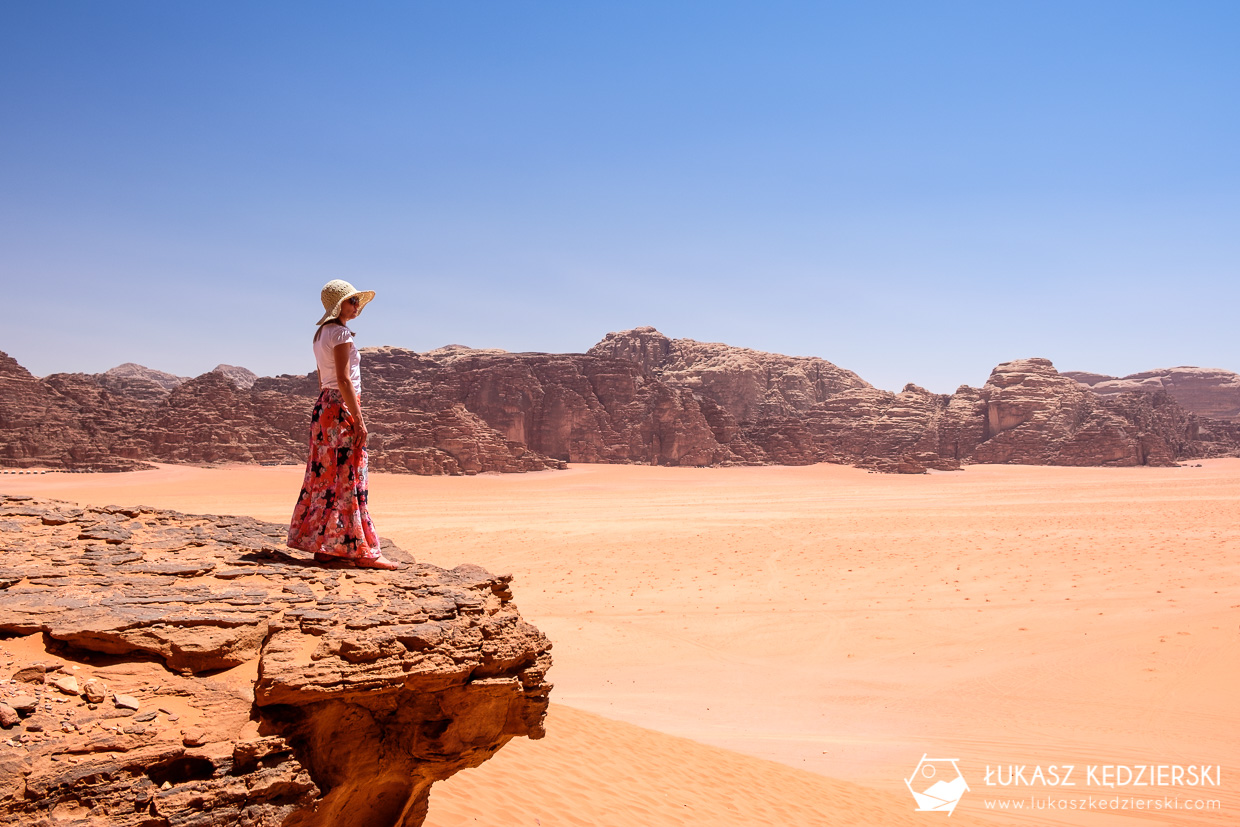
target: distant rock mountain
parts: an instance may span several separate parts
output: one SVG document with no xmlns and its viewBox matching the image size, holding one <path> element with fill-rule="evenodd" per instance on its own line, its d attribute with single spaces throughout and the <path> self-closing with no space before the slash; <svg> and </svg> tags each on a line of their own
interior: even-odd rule
<svg viewBox="0 0 1240 827">
<path fill-rule="evenodd" d="M 99 384 L 113 391 L 141 401 L 154 402 L 162 401 L 170 393 L 192 379 L 153 369 L 134 363 L 126 363 L 94 376 Z M 247 368 L 220 363 L 210 372 L 222 375 L 238 389 L 249 390 L 259 377 Z"/>
<path fill-rule="evenodd" d="M 364 392 L 368 406 L 374 403 L 392 410 L 441 411 L 461 405 L 509 441 L 556 460 L 582 462 L 629 462 L 670 465 L 711 465 L 737 459 L 718 443 L 695 395 L 672 387 L 627 360 L 582 354 L 513 353 L 459 350 L 449 354 L 437 350 L 436 359 L 397 347 L 364 349 Z"/>
<path fill-rule="evenodd" d="M 482 355 L 499 355 L 509 353 L 501 349 L 477 349 L 457 344 L 449 344 L 420 354 L 425 357 L 441 363 L 451 361 L 457 358 Z"/>
<path fill-rule="evenodd" d="M 1075 380 L 1059 374 L 1048 359 L 1033 358 L 1004 363 L 995 368 L 980 395 L 986 406 L 984 438 L 969 455 L 976 462 L 1012 462 L 1054 465 L 1171 465 L 1191 441 L 1192 427 L 1189 418 L 1166 393 L 1150 399 L 1137 395 L 1101 401 Z"/>
<path fill-rule="evenodd" d="M 1084 385 L 1092 386 L 1100 382 L 1116 379 L 1114 377 L 1107 375 L 1081 371 L 1065 371 L 1060 374 L 1066 376 Z"/>
<path fill-rule="evenodd" d="M 179 384 L 170 392 L 139 375 L 121 376 L 121 381 L 159 387 L 163 394 L 133 393 L 132 383 L 122 393 L 112 390 L 106 374 L 57 374 L 38 380 L 7 355 L 0 353 L 0 466 L 21 467 L 39 466 L 72 470 L 107 471 L 148 467 L 142 460 L 197 463 L 239 462 L 300 463 L 306 459 L 310 412 L 318 388 L 315 376 L 271 378 L 243 386 L 247 372 L 214 370 Z M 426 474 L 467 474 L 485 471 L 522 471 L 564 467 L 563 463 L 510 442 L 460 405 L 433 412 L 387 409 L 367 404 L 372 429 L 372 468 Z"/>
<path fill-rule="evenodd" d="M 190 377 L 183 377 L 143 366 L 135 363 L 125 363 L 108 370 L 103 375 L 114 379 L 143 380 L 153 382 L 170 391 L 187 381 Z"/>
<path fill-rule="evenodd" d="M 188 377 L 182 377 L 133 363 L 125 363 L 95 376 L 98 384 L 114 393 L 145 403 L 159 403 L 173 390 L 181 384 L 188 381 Z"/>
<path fill-rule="evenodd" d="M 110 450 L 116 434 L 133 425 L 132 415 L 134 403 L 105 389 L 85 374 L 58 374 L 42 379 L 36 378 L 5 353 L 0 353 L 0 466 L 21 468 L 39 466 L 59 468 L 86 468 L 103 471 L 121 471 L 145 466 L 115 454 Z"/>
<path fill-rule="evenodd" d="M 1214 419 L 1240 423 L 1240 373 L 1219 369 L 1182 366 L 1135 373 L 1121 378 L 1086 372 L 1066 372 L 1062 374 L 1090 387 L 1098 395 L 1109 396 L 1132 391 L 1150 392 L 1164 391 L 1171 395 L 1186 411 Z"/>
<path fill-rule="evenodd" d="M 304 461 L 307 449 L 308 408 L 296 399 L 280 393 L 252 391 L 238 386 L 224 373 L 214 370 L 179 385 L 162 403 L 147 410 L 141 418 L 141 427 L 133 429 L 116 443 L 115 449 L 122 454 L 166 462 L 205 463 L 227 462 L 294 463 Z"/>
<path fill-rule="evenodd" d="M 450 345 L 424 354 L 391 346 L 363 349 L 365 405 L 371 429 L 370 456 L 373 469 L 424 474 L 453 474 L 559 468 L 570 462 L 706 465 L 844 463 L 887 472 L 945 471 L 975 462 L 1065 465 L 1169 465 L 1186 458 L 1240 454 L 1240 425 L 1188 413 L 1166 386 L 1187 387 L 1183 380 L 1101 395 L 1038 357 L 998 365 L 982 388 L 962 386 L 952 395 L 934 394 L 910 383 L 899 394 L 873 388 L 860 377 L 823 359 L 783 355 L 665 336 L 651 327 L 609 334 L 586 354 L 512 353 Z M 224 366 L 168 389 L 136 370 L 116 375 L 57 374 L 40 381 L 5 356 L 0 366 L 0 465 L 125 469 L 143 461 L 288 463 L 305 461 L 309 409 L 319 389 L 316 373 L 259 378 L 244 368 Z M 147 383 L 139 394 L 132 383 L 117 391 L 113 382 Z M 1112 381 L 1099 376 L 1093 388 Z"/>
<path fill-rule="evenodd" d="M 640 327 L 629 331 L 609 334 L 587 352 L 591 355 L 622 359 L 636 363 L 645 371 L 669 383 L 709 397 L 739 421 L 750 421 L 762 416 L 783 416 L 805 411 L 844 391 L 872 387 L 854 373 L 817 357 L 793 357 L 715 343 L 704 343 L 689 339 L 670 339 L 651 327 Z"/>
<path fill-rule="evenodd" d="M 1171 464 L 1191 440 L 1186 416 L 1157 416 L 1134 400 L 1109 406 L 1075 382 L 1059 375 L 1047 359 L 1025 359 L 999 365 L 981 390 L 962 385 L 953 395 L 935 395 L 911 383 L 897 394 L 875 389 L 855 374 L 821 359 L 787 356 L 663 336 L 651 327 L 610 334 L 590 351 L 628 358 L 671 384 L 688 389 L 718 404 L 712 420 L 718 440 L 735 455 L 759 463 L 800 464 L 822 461 L 841 462 L 884 471 L 915 472 L 929 468 L 949 470 L 969 461 L 1064 465 L 1116 465 Z M 1164 398 L 1156 407 L 1171 411 Z"/>
<path fill-rule="evenodd" d="M 258 378 L 256 374 L 246 368 L 223 364 L 219 364 L 211 372 L 225 377 L 237 388 L 243 390 L 248 390 L 252 388 Z"/>
</svg>

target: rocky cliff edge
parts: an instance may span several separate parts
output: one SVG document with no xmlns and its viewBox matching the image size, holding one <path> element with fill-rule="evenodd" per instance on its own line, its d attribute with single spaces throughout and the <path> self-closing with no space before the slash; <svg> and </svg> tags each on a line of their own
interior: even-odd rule
<svg viewBox="0 0 1240 827">
<path fill-rule="evenodd" d="M 519 617 L 507 578 L 467 564 L 450 570 L 410 562 L 398 573 L 322 567 L 282 549 L 285 527 L 242 517 L 199 516 L 142 507 L 83 508 L 62 502 L 0 496 L 0 821 L 6 824 L 111 825 L 282 825 L 286 827 L 420 825 L 426 816 L 431 784 L 486 760 L 514 736 L 541 737 L 549 695 L 550 641 Z M 408 561 L 408 556 L 387 542 L 387 555 Z"/>
</svg>

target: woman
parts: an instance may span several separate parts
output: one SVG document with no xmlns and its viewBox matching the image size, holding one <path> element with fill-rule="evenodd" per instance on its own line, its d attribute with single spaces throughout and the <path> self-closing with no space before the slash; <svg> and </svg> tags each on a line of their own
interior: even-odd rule
<svg viewBox="0 0 1240 827">
<path fill-rule="evenodd" d="M 311 416 L 310 450 L 304 480 L 289 529 L 287 544 L 293 548 L 314 553 L 317 562 L 347 561 L 358 567 L 394 570 L 400 566 L 382 555 L 379 540 L 367 509 L 367 431 L 360 404 L 360 358 L 347 325 L 376 294 L 372 291 L 359 291 L 346 281 L 333 279 L 324 286 L 320 295 L 326 312 L 319 321 L 313 344 L 321 391 Z"/>
</svg>

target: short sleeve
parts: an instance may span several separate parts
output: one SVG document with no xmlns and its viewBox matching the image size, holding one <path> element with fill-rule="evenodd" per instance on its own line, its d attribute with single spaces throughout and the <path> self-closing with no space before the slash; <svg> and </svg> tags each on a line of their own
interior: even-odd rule
<svg viewBox="0 0 1240 827">
<path fill-rule="evenodd" d="M 325 326 L 322 336 L 325 341 L 328 350 L 334 349 L 337 345 L 351 341 L 352 337 L 351 332 L 345 326 L 334 324 L 330 324 Z"/>
</svg>

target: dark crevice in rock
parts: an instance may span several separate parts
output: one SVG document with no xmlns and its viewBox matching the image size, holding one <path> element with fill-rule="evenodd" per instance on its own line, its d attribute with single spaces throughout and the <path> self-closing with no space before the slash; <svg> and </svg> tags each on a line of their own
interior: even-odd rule
<svg viewBox="0 0 1240 827">
<path fill-rule="evenodd" d="M 182 756 L 147 768 L 146 775 L 156 785 L 167 783 L 175 785 L 192 781 L 209 780 L 214 775 L 216 768 L 212 762 L 204 758 L 189 756 Z"/>
</svg>

